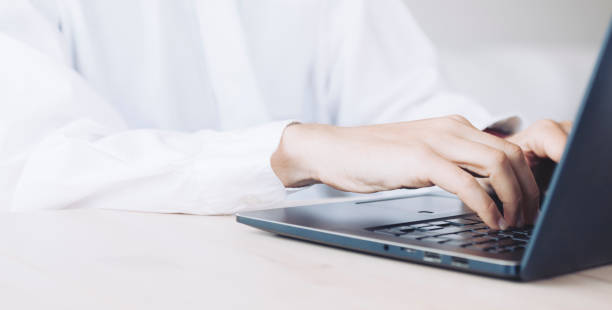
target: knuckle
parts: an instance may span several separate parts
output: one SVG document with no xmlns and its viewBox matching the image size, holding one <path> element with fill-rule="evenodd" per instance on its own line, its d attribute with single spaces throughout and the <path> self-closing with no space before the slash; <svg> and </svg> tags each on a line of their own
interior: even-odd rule
<svg viewBox="0 0 612 310">
<path fill-rule="evenodd" d="M 453 114 L 448 116 L 447 117 L 455 121 L 457 121 L 464 124 L 469 124 L 469 121 L 464 116 L 457 114 Z"/>
<path fill-rule="evenodd" d="M 489 158 L 489 164 L 493 170 L 498 170 L 502 168 L 504 168 L 509 164 L 509 160 L 505 153 L 501 151 L 495 150 L 490 153 Z"/>
<path fill-rule="evenodd" d="M 447 116 L 439 118 L 436 121 L 437 127 L 439 130 L 448 131 L 454 131 L 464 125 L 464 124 L 451 116 Z"/>
<path fill-rule="evenodd" d="M 553 120 L 549 119 L 541 119 L 543 120 L 535 121 L 537 122 L 533 125 L 536 127 L 543 129 L 548 129 L 557 128 L 557 122 Z"/>
<path fill-rule="evenodd" d="M 515 160 L 519 160 L 523 158 L 523 151 L 521 147 L 515 144 L 511 143 L 508 143 L 505 145 L 506 153 L 510 159 Z"/>
</svg>

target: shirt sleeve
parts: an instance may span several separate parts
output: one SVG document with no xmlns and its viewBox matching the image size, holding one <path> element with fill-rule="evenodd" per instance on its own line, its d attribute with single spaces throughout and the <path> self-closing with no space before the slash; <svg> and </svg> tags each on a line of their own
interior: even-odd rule
<svg viewBox="0 0 612 310">
<path fill-rule="evenodd" d="M 329 9 L 327 18 L 322 19 L 320 47 L 316 59 L 315 79 L 318 100 L 331 115 L 334 124 L 351 126 L 363 124 L 405 121 L 455 114 L 463 115 L 477 127 L 483 129 L 491 125 L 511 124 L 515 126 L 516 120 L 509 120 L 512 115 L 491 115 L 485 108 L 466 97 L 452 91 L 446 85 L 439 69 L 437 56 L 433 45 L 418 25 L 403 2 L 398 0 L 376 1 L 350 0 L 335 2 Z"/>
<path fill-rule="evenodd" d="M 271 207 L 284 200 L 286 193 L 283 185 L 271 169 L 270 156 L 277 147 L 284 129 L 292 120 L 281 121 L 239 131 L 221 132 L 207 130 L 190 133 L 156 130 L 131 130 L 118 113 L 103 99 L 67 64 L 61 40 L 36 39 L 36 32 L 41 36 L 56 35 L 57 27 L 27 5 L 11 12 L 4 10 L 0 16 L 0 26 L 9 24 L 7 20 L 19 14 L 29 20 L 20 19 L 15 21 L 15 27 L 25 27 L 31 30 L 0 29 L 0 92 L 2 96 L 0 103 L 0 206 L 6 206 L 15 211 L 69 208 L 101 208 L 156 212 L 207 214 L 227 214 L 245 210 Z"/>
</svg>

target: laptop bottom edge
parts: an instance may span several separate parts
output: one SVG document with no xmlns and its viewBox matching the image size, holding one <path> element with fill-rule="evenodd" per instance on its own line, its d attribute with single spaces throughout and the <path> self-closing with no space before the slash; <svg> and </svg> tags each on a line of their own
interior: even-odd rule
<svg viewBox="0 0 612 310">
<path fill-rule="evenodd" d="M 237 215 L 236 220 L 240 223 L 244 224 L 269 232 L 283 236 L 339 248 L 351 250 L 395 259 L 468 273 L 472 273 L 487 276 L 509 280 L 520 280 L 520 265 L 505 265 L 482 261 L 475 259 L 470 259 L 443 254 L 408 247 L 403 247 L 391 244 L 387 244 L 382 240 L 379 242 L 328 232 L 310 229 L 303 227 L 290 225 Z"/>
</svg>

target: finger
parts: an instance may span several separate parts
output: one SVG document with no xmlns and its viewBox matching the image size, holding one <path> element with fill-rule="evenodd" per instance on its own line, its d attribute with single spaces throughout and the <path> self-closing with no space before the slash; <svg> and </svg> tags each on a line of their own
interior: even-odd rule
<svg viewBox="0 0 612 310">
<path fill-rule="evenodd" d="M 535 220 L 540 201 L 540 191 L 533 173 L 526 159 L 523 151 L 521 147 L 506 140 L 478 130 L 463 133 L 465 136 L 473 141 L 481 143 L 504 152 L 509 160 L 523 195 L 523 202 L 519 208 L 519 213 L 516 225 L 521 226 L 525 224 L 532 224 Z"/>
<path fill-rule="evenodd" d="M 476 177 L 477 182 L 479 183 L 481 187 L 485 189 L 486 192 L 490 195 L 494 194 L 494 191 L 488 178 L 480 177 Z"/>
<path fill-rule="evenodd" d="M 560 124 L 553 121 L 544 120 L 546 121 L 540 121 L 532 126 L 525 134 L 529 136 L 524 137 L 524 138 L 529 149 L 540 158 L 548 158 L 558 163 L 560 161 L 564 151 L 567 140 L 567 133 Z"/>
<path fill-rule="evenodd" d="M 437 144 L 432 146 L 442 157 L 455 163 L 459 166 L 469 171 L 488 178 L 495 192 L 503 204 L 504 216 L 506 223 L 510 226 L 515 226 L 520 221 L 524 221 L 521 210 L 523 198 L 522 190 L 510 161 L 504 152 L 487 145 L 460 138 L 453 137 L 450 141 L 443 140 L 439 140 Z"/>
<path fill-rule="evenodd" d="M 498 210 L 495 203 L 482 187 L 478 183 L 475 178 L 455 164 L 433 153 L 428 159 L 429 167 L 429 177 L 430 182 L 456 195 L 469 207 L 476 212 L 485 223 L 493 229 L 506 229 L 507 225 Z"/>
<path fill-rule="evenodd" d="M 572 124 L 574 124 L 570 121 L 564 121 L 560 123 L 559 124 L 564 132 L 568 135 L 570 134 L 572 128 Z"/>
</svg>

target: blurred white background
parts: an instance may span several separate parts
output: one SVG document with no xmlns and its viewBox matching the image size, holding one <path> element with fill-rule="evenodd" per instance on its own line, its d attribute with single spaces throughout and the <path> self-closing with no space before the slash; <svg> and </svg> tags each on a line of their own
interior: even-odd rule
<svg viewBox="0 0 612 310">
<path fill-rule="evenodd" d="M 405 0 L 406 4 L 438 49 L 442 67 L 451 87 L 473 97 L 494 112 L 500 114 L 513 113 L 523 116 L 526 123 L 541 118 L 552 118 L 557 120 L 572 119 L 581 99 L 612 13 L 612 0 L 460 0 Z"/>
</svg>

